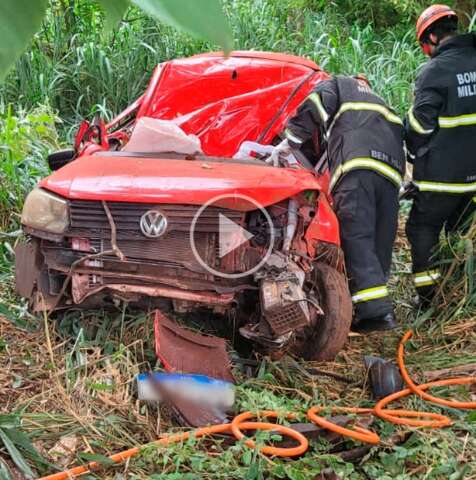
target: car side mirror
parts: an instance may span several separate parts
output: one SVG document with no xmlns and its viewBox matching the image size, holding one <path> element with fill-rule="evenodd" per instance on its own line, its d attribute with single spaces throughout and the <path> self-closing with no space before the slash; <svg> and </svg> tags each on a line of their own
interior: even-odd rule
<svg viewBox="0 0 476 480">
<path fill-rule="evenodd" d="M 51 170 L 55 171 L 61 168 L 74 159 L 76 152 L 74 149 L 66 149 L 54 152 L 47 157 L 48 164 Z"/>
</svg>

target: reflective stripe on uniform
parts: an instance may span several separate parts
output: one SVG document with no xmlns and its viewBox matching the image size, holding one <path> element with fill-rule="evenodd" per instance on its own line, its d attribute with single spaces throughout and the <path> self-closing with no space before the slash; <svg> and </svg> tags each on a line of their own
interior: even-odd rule
<svg viewBox="0 0 476 480">
<path fill-rule="evenodd" d="M 408 118 L 410 125 L 411 126 L 413 130 L 420 134 L 425 135 L 429 135 L 429 134 L 433 133 L 434 129 L 425 129 L 421 124 L 416 118 L 413 111 L 412 107 L 408 112 Z"/>
<path fill-rule="evenodd" d="M 384 285 L 380 286 L 358 291 L 352 296 L 352 302 L 357 303 L 365 302 L 378 299 L 383 298 L 389 295 L 388 288 Z"/>
<path fill-rule="evenodd" d="M 313 92 L 315 93 L 311 93 L 308 97 L 308 99 L 312 101 L 316 107 L 323 122 L 327 122 L 329 118 L 329 116 L 324 107 L 322 104 L 320 96 L 317 93 Z"/>
<path fill-rule="evenodd" d="M 331 131 L 335 123 L 340 116 L 344 113 L 348 111 L 373 111 L 379 113 L 383 116 L 390 122 L 398 124 L 403 125 L 402 120 L 395 114 L 383 105 L 367 102 L 344 102 L 341 106 L 336 114 L 330 127 L 328 133 Z"/>
<path fill-rule="evenodd" d="M 475 195 L 472 199 L 475 204 L 476 202 L 476 197 Z"/>
<path fill-rule="evenodd" d="M 432 269 L 434 270 L 430 270 L 417 273 L 414 276 L 414 282 L 416 287 L 422 287 L 427 286 L 434 285 L 441 276 L 440 271 L 436 269 Z"/>
<path fill-rule="evenodd" d="M 289 128 L 286 128 L 285 131 L 285 135 L 288 139 L 295 143 L 302 144 L 303 142 L 303 140 L 298 137 L 289 130 Z"/>
<path fill-rule="evenodd" d="M 338 167 L 332 177 L 330 184 L 331 191 L 341 176 L 350 171 L 356 169 L 366 169 L 375 171 L 380 173 L 400 187 L 402 183 L 402 177 L 398 171 L 386 164 L 382 162 L 369 157 L 363 157 L 359 158 L 355 158 L 346 162 Z"/>
<path fill-rule="evenodd" d="M 458 116 L 448 117 L 439 117 L 438 120 L 440 128 L 451 128 L 470 125 L 476 125 L 476 113 L 472 114 L 467 114 Z"/>
<path fill-rule="evenodd" d="M 451 193 L 467 193 L 476 192 L 476 182 L 468 183 L 449 183 L 439 182 L 419 181 L 414 182 L 420 191 L 434 192 Z"/>
</svg>

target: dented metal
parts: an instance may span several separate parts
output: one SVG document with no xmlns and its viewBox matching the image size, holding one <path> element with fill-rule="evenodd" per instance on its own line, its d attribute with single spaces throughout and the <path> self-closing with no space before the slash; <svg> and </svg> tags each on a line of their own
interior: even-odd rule
<svg viewBox="0 0 476 480">
<path fill-rule="evenodd" d="M 216 294 L 205 292 L 194 292 L 161 286 L 149 286 L 139 285 L 117 284 L 112 283 L 93 288 L 89 288 L 88 276 L 84 275 L 82 276 L 77 274 L 73 276 L 73 298 L 75 303 L 79 303 L 89 296 L 96 294 L 105 289 L 122 294 L 129 294 L 129 293 L 154 297 L 161 297 L 184 300 L 212 306 L 218 305 L 219 306 L 228 305 L 233 302 L 234 297 L 234 293 L 222 294 Z M 75 286 L 74 279 L 78 277 L 84 277 Z"/>
<path fill-rule="evenodd" d="M 17 273 L 15 278 L 16 286 L 16 291 L 22 296 L 28 298 L 32 296 L 35 287 L 40 277 L 42 265 L 41 256 L 39 249 L 39 244 L 38 240 L 33 240 L 26 243 L 19 243 L 15 249 L 15 269 Z"/>
<path fill-rule="evenodd" d="M 156 353 L 167 371 L 175 371 L 185 373 L 203 374 L 218 379 L 234 382 L 234 378 L 231 372 L 231 365 L 226 350 L 226 343 L 224 339 L 200 334 L 193 332 L 189 329 L 184 328 L 172 321 L 159 310 L 155 312 L 154 324 Z"/>
</svg>

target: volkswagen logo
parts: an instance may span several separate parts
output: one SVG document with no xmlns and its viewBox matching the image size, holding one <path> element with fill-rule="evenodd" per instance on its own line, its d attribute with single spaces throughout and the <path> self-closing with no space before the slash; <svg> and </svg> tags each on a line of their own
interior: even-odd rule
<svg viewBox="0 0 476 480">
<path fill-rule="evenodd" d="M 166 232 L 168 224 L 167 218 L 163 213 L 158 210 L 149 210 L 143 214 L 140 220 L 140 228 L 143 235 L 149 238 L 156 238 L 162 236 Z"/>
</svg>

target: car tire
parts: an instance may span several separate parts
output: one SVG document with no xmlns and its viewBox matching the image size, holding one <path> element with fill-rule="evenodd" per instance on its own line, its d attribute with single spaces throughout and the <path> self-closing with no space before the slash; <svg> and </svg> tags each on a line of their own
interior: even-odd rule
<svg viewBox="0 0 476 480">
<path fill-rule="evenodd" d="M 326 361 L 333 360 L 337 354 L 343 347 L 349 334 L 353 312 L 351 297 L 345 275 L 329 264 L 322 262 L 315 262 L 312 275 L 314 290 L 324 314 L 319 315 L 312 306 L 315 319 L 312 324 L 299 334 L 291 350 L 292 353 L 307 360 L 318 361 Z"/>
</svg>

